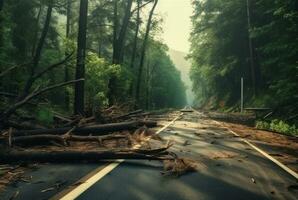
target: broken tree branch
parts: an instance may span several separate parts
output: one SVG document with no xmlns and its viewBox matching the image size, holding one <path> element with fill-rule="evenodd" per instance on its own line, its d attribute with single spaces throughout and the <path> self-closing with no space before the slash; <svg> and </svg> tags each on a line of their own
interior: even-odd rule
<svg viewBox="0 0 298 200">
<path fill-rule="evenodd" d="M 147 152 L 144 148 L 141 153 L 137 152 L 140 150 L 127 149 L 129 150 L 117 150 L 95 151 L 83 151 L 85 152 L 77 151 L 52 151 L 48 152 L 42 151 L 16 151 L 0 152 L 0 163 L 4 163 L 27 162 L 61 162 L 65 163 L 70 162 L 79 162 L 84 161 L 95 162 L 99 162 L 108 159 L 135 159 L 158 160 L 170 160 L 174 159 L 163 147 L 159 151 L 158 149 L 152 150 L 148 150 Z"/>
<path fill-rule="evenodd" d="M 70 60 L 73 54 L 72 52 L 71 54 L 70 54 L 63 59 L 63 60 L 53 64 L 49 66 L 40 72 L 34 75 L 32 79 L 35 80 L 39 78 L 49 71 L 54 69 L 55 68 L 60 66 L 65 63 L 69 60 Z"/>
<path fill-rule="evenodd" d="M 55 142 L 60 143 L 66 146 L 70 141 L 87 142 L 97 142 L 101 144 L 103 140 L 114 140 L 127 138 L 127 136 L 125 135 L 117 135 L 97 136 L 78 136 L 69 134 L 61 135 L 52 135 L 46 134 L 44 135 L 35 135 L 27 136 L 11 137 L 10 140 L 10 145 L 23 145 L 27 146 L 32 145 L 39 145 L 51 142 Z M 1 138 L 0 141 L 2 141 L 6 140 L 5 138 Z"/>
<path fill-rule="evenodd" d="M 20 107 L 22 106 L 32 99 L 41 94 L 54 89 L 68 85 L 81 81 L 84 81 L 84 79 L 77 79 L 79 80 L 74 80 L 57 84 L 41 89 L 40 90 L 38 86 L 32 93 L 28 95 L 24 98 L 17 102 L 2 113 L 1 113 L 0 117 L 0 121 L 5 121 L 5 119 L 6 119 Z"/>
<path fill-rule="evenodd" d="M 116 119 L 120 119 L 125 118 L 131 115 L 137 114 L 143 112 L 143 110 L 142 109 L 138 109 L 140 110 L 136 110 L 125 114 L 119 116 L 113 117 L 114 121 Z"/>
<path fill-rule="evenodd" d="M 78 127 L 74 130 L 72 132 L 73 134 L 82 135 L 91 135 L 89 134 L 98 135 L 105 135 L 111 132 L 121 131 L 126 130 L 132 130 L 137 129 L 137 128 L 142 126 L 153 127 L 157 125 L 157 122 L 153 121 L 132 121 L 130 122 L 113 123 L 109 124 L 95 125 L 82 127 Z M 47 129 L 27 130 L 17 131 L 13 132 L 14 136 L 37 135 L 47 134 L 60 135 L 64 134 L 73 128 L 71 127 L 64 127 L 62 128 Z"/>
<path fill-rule="evenodd" d="M 23 63 L 25 64 L 17 65 L 13 66 L 0 73 L 0 78 L 4 76 L 11 71 L 18 68 L 23 67 L 31 63 Z"/>
</svg>

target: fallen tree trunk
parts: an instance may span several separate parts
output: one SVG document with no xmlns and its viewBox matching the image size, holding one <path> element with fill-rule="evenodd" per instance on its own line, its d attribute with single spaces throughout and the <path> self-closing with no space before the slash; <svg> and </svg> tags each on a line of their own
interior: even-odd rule
<svg viewBox="0 0 298 200">
<path fill-rule="evenodd" d="M 93 162 L 99 162 L 103 160 L 112 159 L 135 159 L 158 160 L 171 160 L 175 159 L 171 154 L 165 150 L 168 148 L 160 148 L 162 149 L 146 150 L 142 150 L 141 154 L 138 150 L 120 150 L 98 151 L 53 151 L 49 152 L 43 151 L 20 151 L 0 152 L 0 163 L 38 162 L 44 162 L 49 163 L 54 162 L 60 162 L 64 163 L 71 162 L 80 162 L 84 161 Z"/>
<path fill-rule="evenodd" d="M 98 142 L 100 144 L 105 140 L 122 139 L 128 137 L 125 135 L 117 135 L 97 136 L 86 136 L 66 135 L 52 135 L 46 134 L 44 135 L 40 135 L 20 136 L 11 138 L 11 141 L 12 145 L 38 145 L 47 143 L 51 142 L 55 142 L 60 143 L 66 146 L 70 141 L 94 142 Z M 2 138 L 0 141 L 2 141 L 6 140 L 6 138 Z"/>
<path fill-rule="evenodd" d="M 116 123 L 97 125 L 81 127 L 78 127 L 73 130 L 72 133 L 78 135 L 105 135 L 111 132 L 114 132 L 126 130 L 132 130 L 137 129 L 137 128 L 142 126 L 153 127 L 157 126 L 157 122 L 153 121 L 132 121 L 130 122 L 126 122 Z M 64 127 L 62 128 L 47 129 L 25 130 L 19 131 L 15 131 L 11 134 L 14 136 L 38 135 L 48 134 L 53 135 L 62 135 L 72 129 L 72 127 Z"/>
<path fill-rule="evenodd" d="M 150 112 L 144 112 L 146 113 L 142 113 L 130 115 L 131 118 L 137 118 L 147 116 L 151 114 Z"/>
<path fill-rule="evenodd" d="M 9 127 L 12 127 L 18 129 L 28 130 L 41 129 L 48 128 L 41 125 L 31 122 L 21 122 L 20 124 L 20 122 L 9 120 L 11 121 L 9 121 L 5 124 Z"/>
<path fill-rule="evenodd" d="M 138 114 L 144 111 L 141 109 L 138 110 L 136 110 L 122 115 L 111 118 L 114 119 L 120 119 L 128 117 L 131 115 Z"/>
</svg>

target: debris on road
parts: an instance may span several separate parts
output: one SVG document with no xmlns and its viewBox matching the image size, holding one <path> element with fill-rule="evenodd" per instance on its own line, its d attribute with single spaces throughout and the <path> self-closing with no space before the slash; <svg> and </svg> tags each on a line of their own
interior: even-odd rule
<svg viewBox="0 0 298 200">
<path fill-rule="evenodd" d="M 174 176 L 178 177 L 187 173 L 196 171 L 197 169 L 197 167 L 196 162 L 190 159 L 182 158 L 176 158 L 178 159 L 171 160 L 167 160 L 163 161 L 164 165 L 164 171 L 160 173 L 164 174 L 162 175 L 170 176 Z"/>
</svg>

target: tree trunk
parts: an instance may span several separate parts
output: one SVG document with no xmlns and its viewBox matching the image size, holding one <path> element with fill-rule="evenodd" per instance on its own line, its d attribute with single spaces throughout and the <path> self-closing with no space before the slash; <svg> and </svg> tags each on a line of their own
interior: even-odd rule
<svg viewBox="0 0 298 200">
<path fill-rule="evenodd" d="M 140 8 L 141 0 L 138 0 L 137 3 L 137 15 L 136 28 L 134 37 L 133 46 L 133 50 L 132 54 L 131 61 L 130 65 L 131 69 L 134 69 L 134 65 L 136 56 L 137 44 L 138 37 L 140 24 L 141 23 L 140 20 Z"/>
<path fill-rule="evenodd" d="M 71 10 L 71 6 L 72 2 L 71 0 L 67 0 L 66 11 L 67 12 L 66 15 L 66 39 L 69 39 L 70 31 L 70 26 Z M 65 94 L 64 101 L 65 107 L 68 111 L 69 110 L 70 96 L 69 92 L 66 88 L 65 90 Z M 64 72 L 64 82 L 70 81 L 69 80 L 69 72 L 68 65 L 66 62 Z M 68 54 L 67 49 L 65 52 L 65 55 L 67 58 Z"/>
<path fill-rule="evenodd" d="M 162 149 L 144 150 L 117 150 L 95 151 L 50 151 L 50 152 L 31 150 L 33 151 L 20 151 L 0 152 L 0 163 L 5 163 L 28 162 L 64 162 L 62 163 L 69 162 L 80 162 L 84 161 L 95 162 L 99 162 L 105 159 L 135 159 L 158 160 L 173 160 L 174 158 L 167 152 L 167 148 L 160 148 Z"/>
<path fill-rule="evenodd" d="M 125 43 L 125 41 L 127 30 L 131 15 L 131 9 L 133 0 L 128 0 L 127 5 L 125 10 L 125 14 L 121 27 L 119 34 L 118 41 L 117 40 L 118 45 L 117 56 L 116 62 L 118 62 L 118 64 L 122 64 L 123 60 L 124 53 L 123 51 Z"/>
<path fill-rule="evenodd" d="M 9 116 L 13 114 L 17 109 L 21 107 L 32 99 L 48 91 L 61 87 L 68 85 L 73 84 L 80 81 L 82 81 L 85 79 L 80 79 L 78 80 L 74 80 L 49 86 L 40 90 L 38 86 L 32 93 L 31 93 L 27 95 L 23 98 L 19 100 L 14 104 L 6 109 L 4 112 L 0 113 L 0 125 L 1 123 L 1 122 L 5 122 L 7 121 Z"/>
<path fill-rule="evenodd" d="M 4 3 L 4 0 L 0 0 L 0 13 L 2 11 Z"/>
<path fill-rule="evenodd" d="M 137 76 L 136 94 L 136 102 L 139 106 L 140 102 L 140 89 L 142 74 L 143 69 L 144 65 L 145 55 L 147 45 L 150 31 L 152 19 L 153 17 L 154 11 L 158 2 L 158 0 L 155 0 L 154 4 L 149 14 L 149 16 L 146 29 L 145 35 L 141 52 L 140 64 Z"/>
<path fill-rule="evenodd" d="M 149 98 L 151 97 L 149 97 L 150 81 L 149 82 L 150 76 L 150 63 L 148 59 L 147 63 L 146 72 L 146 110 L 150 109 L 149 108 Z"/>
<path fill-rule="evenodd" d="M 3 9 L 4 4 L 4 0 L 0 0 L 0 52 L 2 47 L 3 47 L 3 19 L 4 15 L 2 11 Z"/>
<path fill-rule="evenodd" d="M 88 4 L 88 0 L 81 0 L 80 3 L 79 27 L 78 36 L 77 58 L 76 75 L 76 79 L 80 79 L 85 77 L 85 61 L 86 41 L 87 24 Z M 74 109 L 74 113 L 77 114 L 84 114 L 84 81 L 75 84 L 75 90 Z"/>
<path fill-rule="evenodd" d="M 39 24 L 43 8 L 43 7 L 42 3 L 39 8 L 38 14 L 36 20 L 34 34 L 34 39 L 32 47 L 32 55 L 33 57 L 36 51 L 36 46 L 38 38 L 39 26 Z"/>
<path fill-rule="evenodd" d="M 133 0 L 128 0 L 127 5 L 125 11 L 125 15 L 123 19 L 119 34 L 118 33 L 119 24 L 118 15 L 118 7 L 117 0 L 114 0 L 114 16 L 113 43 L 113 64 L 122 64 L 123 60 L 123 51 L 125 39 L 129 21 L 131 16 L 131 9 Z M 115 94 L 117 90 L 116 85 L 116 78 L 112 76 L 109 81 L 108 87 L 109 89 L 108 94 L 109 104 L 112 105 L 115 103 Z"/>
<path fill-rule="evenodd" d="M 73 134 L 80 135 L 106 135 L 111 132 L 121 131 L 126 130 L 134 130 L 142 126 L 153 127 L 157 125 L 157 122 L 153 121 L 132 121 L 130 122 L 126 122 L 116 123 L 97 125 L 88 126 L 75 128 L 72 132 Z M 16 131 L 12 133 L 13 136 L 17 136 L 36 135 L 48 134 L 57 135 L 62 135 L 73 129 L 73 127 L 62 127 L 64 128 L 44 129 L 28 130 Z"/>
<path fill-rule="evenodd" d="M 247 15 L 248 31 L 249 48 L 250 60 L 249 58 L 250 62 L 251 76 L 252 84 L 253 96 L 257 95 L 256 94 L 256 75 L 254 61 L 254 57 L 253 44 L 252 39 L 250 35 L 251 24 L 250 15 L 250 7 L 249 0 L 247 0 Z"/>
<path fill-rule="evenodd" d="M 118 30 L 119 26 L 118 11 L 118 0 L 114 0 L 114 6 L 113 23 L 113 55 L 112 62 L 115 63 L 116 63 L 116 52 L 118 48 L 117 46 Z"/>
<path fill-rule="evenodd" d="M 21 99 L 25 97 L 29 92 L 31 88 L 35 81 L 34 76 L 36 69 L 38 66 L 41 56 L 42 51 L 46 38 L 49 28 L 52 14 L 53 6 L 53 0 L 50 0 L 48 6 L 47 13 L 43 29 L 41 35 L 41 36 L 38 42 L 35 54 L 33 58 L 29 78 L 26 83 L 23 93 L 20 98 Z"/>
<path fill-rule="evenodd" d="M 14 145 L 28 146 L 35 145 L 49 144 L 49 142 L 56 142 L 63 145 L 67 146 L 69 142 L 73 141 L 84 142 L 97 142 L 101 144 L 103 142 L 101 141 L 110 140 L 115 140 L 124 139 L 128 137 L 127 135 L 116 135 L 96 136 L 86 136 L 66 135 L 55 135 L 45 134 L 43 135 L 42 135 L 20 136 L 11 138 L 11 144 Z M 3 141 L 7 139 L 5 138 L 6 139 L 0 139 L 0 141 L 2 140 Z"/>
<path fill-rule="evenodd" d="M 121 119 L 126 118 L 132 115 L 138 114 L 143 112 L 143 110 L 142 109 L 138 109 L 140 110 L 136 110 L 125 114 L 118 116 L 112 118 L 115 119 Z"/>
<path fill-rule="evenodd" d="M 123 60 L 122 58 L 123 56 L 123 51 L 125 39 L 129 21 L 131 16 L 131 9 L 133 0 L 128 0 L 127 5 L 125 9 L 125 13 L 119 34 L 118 36 L 117 31 L 118 20 L 117 7 L 117 3 L 115 3 L 114 10 L 114 19 L 115 17 L 114 28 L 115 33 L 114 35 L 114 39 L 115 45 L 114 43 L 113 62 L 115 64 L 121 64 Z"/>
</svg>

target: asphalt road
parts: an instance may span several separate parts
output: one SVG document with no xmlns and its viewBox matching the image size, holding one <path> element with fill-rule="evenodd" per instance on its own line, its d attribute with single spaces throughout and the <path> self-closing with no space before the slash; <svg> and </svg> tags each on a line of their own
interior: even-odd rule
<svg viewBox="0 0 298 200">
<path fill-rule="evenodd" d="M 259 199 L 297 199 L 298 195 L 297 184 L 297 180 L 285 171 L 243 142 L 224 128 L 218 127 L 217 124 L 210 120 L 205 118 L 203 114 L 193 112 L 191 113 L 186 113 L 182 116 L 170 126 L 160 133 L 161 137 L 167 140 L 171 140 L 176 144 L 169 150 L 173 151 L 179 155 L 193 159 L 198 163 L 198 170 L 179 177 L 167 176 L 162 175 L 163 166 L 161 162 L 157 161 L 125 161 L 120 164 L 114 169 L 101 178 L 79 195 L 76 199 L 81 200 L 104 199 L 114 200 L 119 199 L 125 199 L 132 200 L 137 199 L 148 200 L 162 199 L 166 200 L 171 199 L 183 200 L 204 199 L 235 199 L 239 200 L 244 199 L 250 200 Z M 103 163 L 101 164 L 61 165 L 46 165 L 26 175 L 32 176 L 32 183 L 20 182 L 14 186 L 10 186 L 6 192 L 0 195 L 0 199 L 9 199 L 17 190 L 20 194 L 14 199 L 47 199 L 54 196 L 73 185 L 72 188 L 81 187 L 72 184 L 88 174 L 87 180 L 93 176 L 95 168 L 99 173 L 102 168 L 109 164 Z M 41 191 L 56 183 L 61 183 L 62 186 L 57 189 L 42 193 Z M 64 191 L 54 198 L 62 197 L 69 191 Z M 169 123 L 164 121 L 163 124 Z"/>
</svg>

